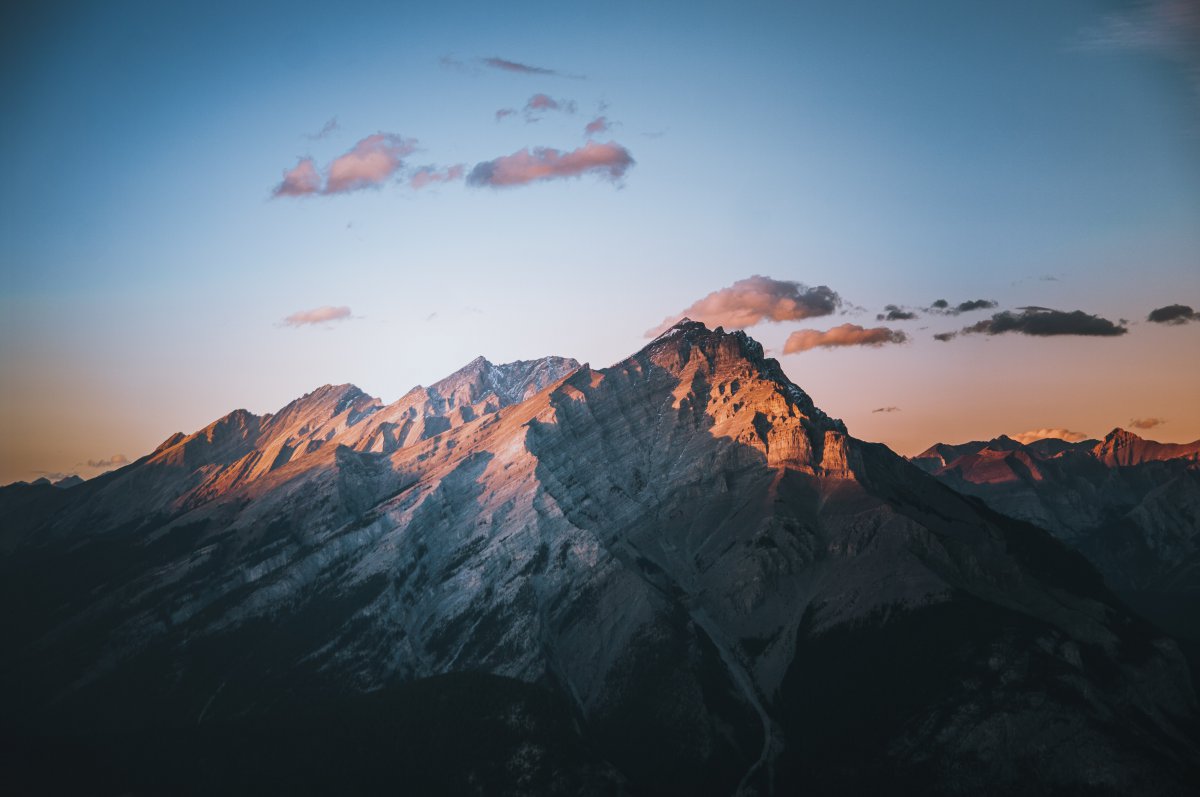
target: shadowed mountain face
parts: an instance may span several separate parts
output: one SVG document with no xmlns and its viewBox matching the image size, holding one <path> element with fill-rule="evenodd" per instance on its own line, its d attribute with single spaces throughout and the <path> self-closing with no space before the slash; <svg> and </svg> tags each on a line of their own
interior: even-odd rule
<svg viewBox="0 0 1200 797">
<path fill-rule="evenodd" d="M 31 495 L 2 490 L 4 558 L 5 651 L 0 658 L 8 734 L 26 740 L 66 738 L 117 767 L 112 783 L 162 789 L 180 782 L 127 752 L 153 736 L 163 760 L 239 760 L 247 746 L 269 750 L 259 765 L 293 774 L 314 768 L 305 731 L 344 718 L 321 750 L 371 769 L 428 738 L 496 740 L 490 745 L 422 742 L 438 775 L 421 786 L 425 792 L 702 794 L 851 793 L 887 788 L 951 794 L 1185 792 L 1197 779 L 1196 704 L 1186 664 L 1173 643 L 1122 610 L 1087 563 L 1041 531 L 964 498 L 884 447 L 857 441 L 798 389 L 750 337 L 684 321 L 623 362 L 601 371 L 555 359 L 499 367 L 479 362 L 386 408 L 352 388 L 323 388 L 270 417 L 236 412 L 193 436 L 171 438 L 150 457 L 81 486 Z M 394 713 L 426 720 L 396 725 Z"/>
<path fill-rule="evenodd" d="M 1006 437 L 954 446 L 938 443 L 912 461 L 961 493 L 979 497 L 996 510 L 1045 528 L 1089 558 L 1116 591 L 1174 633 L 1200 640 L 1200 443 L 1166 444 L 1145 440 L 1125 430 L 1115 429 L 1102 441 L 1068 442 L 1042 439 L 1024 446 Z"/>
</svg>

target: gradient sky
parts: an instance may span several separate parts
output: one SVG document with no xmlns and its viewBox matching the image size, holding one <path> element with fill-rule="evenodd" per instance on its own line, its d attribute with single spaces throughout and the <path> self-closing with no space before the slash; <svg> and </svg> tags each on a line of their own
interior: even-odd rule
<svg viewBox="0 0 1200 797">
<path fill-rule="evenodd" d="M 0 185 L 0 483 L 51 473 L 98 474 L 115 456 L 136 459 L 175 431 L 194 431 L 238 406 L 265 413 L 324 383 L 351 382 L 389 402 L 483 354 L 496 363 L 559 354 L 604 367 L 645 345 L 645 332 L 706 296 L 755 275 L 833 289 L 843 302 L 834 314 L 748 326 L 827 413 L 844 418 L 853 434 L 913 454 L 929 445 L 1053 427 L 1096 437 L 1136 419 L 1165 421 L 1138 433 L 1170 442 L 1200 438 L 1200 316 L 1179 325 L 1147 322 L 1151 310 L 1176 303 L 1200 309 L 1200 6 L 1193 0 L 966 3 L 956 0 L 913 2 L 641 3 L 338 3 L 336 8 L 290 4 L 43 3 L 8 6 L 0 23 L 5 179 Z M 944 343 L 931 338 L 1028 305 L 1128 321 L 1120 336 L 965 334 Z M 309 156 L 318 176 L 365 139 L 394 147 L 350 164 L 361 191 L 272 197 L 287 171 Z M 850 324 L 904 332 L 905 342 L 782 353 L 790 333 Z M 996 301 L 998 307 L 948 317 L 924 311 L 935 299 Z M 535 166 L 551 179 L 498 187 L 479 183 L 484 175 L 531 175 Z M 913 321 L 876 322 L 888 303 L 918 311 Z M 446 179 L 415 189 L 411 178 L 425 165 Z M 538 93 L 558 101 L 559 110 L 524 111 Z M 391 156 L 403 162 L 379 185 L 370 184 Z M 601 115 L 610 129 L 585 138 L 585 126 Z M 496 162 L 532 146 L 559 151 Z"/>
</svg>

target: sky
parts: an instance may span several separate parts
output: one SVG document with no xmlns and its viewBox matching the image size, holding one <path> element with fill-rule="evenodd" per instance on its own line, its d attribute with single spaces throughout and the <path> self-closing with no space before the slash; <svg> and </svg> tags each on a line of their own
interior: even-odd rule
<svg viewBox="0 0 1200 797">
<path fill-rule="evenodd" d="M 76 473 L 87 478 L 148 453 L 175 431 L 193 432 L 236 408 L 268 413 L 322 384 L 351 382 L 388 403 L 483 354 L 495 363 L 560 354 L 603 368 L 638 350 L 661 325 L 681 316 L 748 330 L 827 413 L 845 420 L 852 434 L 913 455 L 931 444 L 1020 434 L 1100 437 L 1118 425 L 1163 442 L 1200 439 L 1200 2 L 1187 0 L 957 2 L 640 2 L 626 3 L 165 3 L 145 2 L 8 4 L 0 22 L 0 143 L 5 154 L 0 203 L 0 483 Z"/>
</svg>

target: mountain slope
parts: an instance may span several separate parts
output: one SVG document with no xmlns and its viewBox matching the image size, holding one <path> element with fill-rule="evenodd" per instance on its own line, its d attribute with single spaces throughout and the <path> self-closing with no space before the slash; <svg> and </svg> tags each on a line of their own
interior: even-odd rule
<svg viewBox="0 0 1200 797">
<path fill-rule="evenodd" d="M 1069 443 L 1043 440 L 1023 446 L 1007 438 L 952 446 L 939 443 L 915 458 L 914 462 L 960 492 L 978 497 L 1000 512 L 1040 525 L 1083 553 L 1103 573 L 1107 581 L 1127 599 L 1144 608 L 1173 632 L 1200 640 L 1200 459 L 1200 443 L 1164 445 L 1116 428 L 1104 440 Z"/>
<path fill-rule="evenodd" d="M 882 446 L 858 442 L 796 387 L 750 337 L 684 321 L 630 358 L 606 369 L 579 368 L 539 387 L 466 376 L 467 387 L 431 390 L 393 411 L 344 389 L 319 397 L 317 417 L 236 417 L 168 445 L 30 525 L 3 561 L 4 600 L 24 608 L 4 621 L 10 652 L 0 657 L 0 684 L 22 686 L 7 695 L 10 726 L 48 733 L 103 733 L 283 716 L 316 697 L 334 702 L 471 670 L 533 685 L 566 701 L 580 724 L 587 771 L 642 794 L 847 793 L 897 786 L 956 794 L 1023 787 L 1028 793 L 1103 793 L 1143 786 L 1181 793 L 1196 776 L 1195 697 L 1178 649 L 1122 610 L 1087 563 L 1039 530 L 1004 517 L 950 490 Z M 367 426 L 432 417 L 453 419 L 440 433 L 398 436 L 403 445 L 376 447 Z M 516 403 L 458 417 L 482 395 L 469 384 Z M 274 468 L 262 467 L 281 438 L 305 453 Z M 153 490 L 166 473 L 186 491 Z"/>
</svg>

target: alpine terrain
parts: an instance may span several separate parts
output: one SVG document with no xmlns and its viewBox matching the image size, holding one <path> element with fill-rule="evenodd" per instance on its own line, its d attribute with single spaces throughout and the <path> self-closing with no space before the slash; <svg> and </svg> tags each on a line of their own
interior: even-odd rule
<svg viewBox="0 0 1200 797">
<path fill-rule="evenodd" d="M 496 366 L 480 358 L 446 379 L 386 406 L 350 385 L 322 387 L 269 416 L 237 411 L 190 435 L 178 434 L 126 467 L 74 486 L 14 485 L 0 490 L 1 721 L 18 791 L 120 794 L 202 793 L 603 794 L 1186 794 L 1200 786 L 1200 738 L 1193 676 L 1175 641 L 1125 607 L 1089 561 L 1030 520 L 1061 536 L 1109 534 L 1113 517 L 1097 504 L 1098 530 L 1067 524 L 1064 507 L 1092 476 L 1061 476 L 1075 491 L 1021 493 L 1025 513 L 984 496 L 993 507 L 946 484 L 962 455 L 939 463 L 937 478 L 883 446 L 857 440 L 813 402 L 749 336 L 684 320 L 624 361 L 600 370 L 561 357 Z M 1164 487 L 1141 489 L 1141 476 L 1113 467 L 1173 467 L 1116 439 L 1085 458 L 1130 484 L 1131 513 L 1192 512 L 1196 472 L 1183 467 Z M 1191 539 L 1176 542 L 1181 558 L 1149 558 L 1130 584 L 1195 559 Z M 1121 553 L 1103 545 L 1087 555 L 1103 569 Z M 1116 489 L 1097 475 L 1098 495 Z"/>
</svg>

